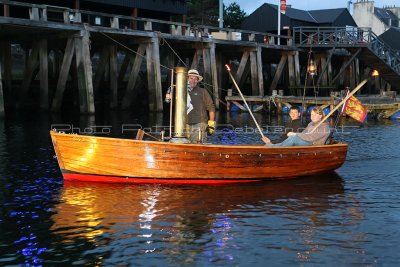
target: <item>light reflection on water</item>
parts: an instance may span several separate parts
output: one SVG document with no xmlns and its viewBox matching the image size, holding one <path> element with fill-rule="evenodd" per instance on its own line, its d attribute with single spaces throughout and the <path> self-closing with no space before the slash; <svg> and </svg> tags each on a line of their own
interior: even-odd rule
<svg viewBox="0 0 400 267">
<path fill-rule="evenodd" d="M 396 253 L 400 238 L 400 180 L 399 123 L 390 121 L 378 122 L 369 122 L 362 127 L 350 127 L 336 137 L 349 143 L 349 151 L 346 163 L 334 174 L 292 180 L 240 185 L 208 186 L 127 185 L 84 183 L 63 183 L 50 142 L 48 137 L 49 124 L 66 121 L 45 117 L 17 119 L 0 123 L 0 151 L 2 159 L 0 163 L 0 201 L 2 205 L 0 212 L 0 265 L 59 266 L 81 265 L 92 266 L 210 266 L 264 266 L 268 263 L 275 266 L 307 265 L 312 266 L 345 266 L 349 265 L 386 266 L 397 266 L 399 261 Z M 122 123 L 132 122 L 150 125 L 164 121 L 158 117 L 133 120 L 122 116 L 115 119 L 105 118 L 96 124 L 113 125 L 114 135 L 118 135 L 116 128 Z M 230 136 L 213 136 L 210 140 L 239 143 L 261 143 L 257 133 L 236 133 Z M 236 127 L 255 127 L 248 114 L 232 114 L 222 120 Z M 256 114 L 261 125 L 275 125 L 283 122 L 286 118 L 272 119 Z M 91 118 L 70 122 L 83 127 L 96 122 Z M 359 126 L 351 121 L 343 121 L 348 126 Z"/>
</svg>

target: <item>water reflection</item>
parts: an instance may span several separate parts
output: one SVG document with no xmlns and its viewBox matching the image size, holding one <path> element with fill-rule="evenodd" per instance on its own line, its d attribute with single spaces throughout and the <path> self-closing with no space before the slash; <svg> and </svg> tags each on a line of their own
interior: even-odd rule
<svg viewBox="0 0 400 267">
<path fill-rule="evenodd" d="M 298 237 L 307 248 L 298 252 L 299 257 L 308 257 L 310 253 L 317 253 L 319 249 L 313 238 L 317 229 L 331 223 L 325 213 L 339 205 L 339 200 L 344 194 L 343 179 L 335 173 L 325 177 L 308 177 L 296 180 L 239 185 L 215 186 L 161 186 L 101 184 L 74 182 L 66 182 L 61 196 L 61 200 L 52 219 L 54 223 L 51 229 L 55 234 L 61 235 L 64 243 L 74 243 L 76 238 L 83 239 L 103 249 L 96 248 L 86 254 L 98 259 L 100 251 L 112 252 L 110 256 L 114 261 L 130 260 L 135 256 L 151 253 L 161 254 L 175 264 L 191 263 L 197 255 L 207 256 L 212 260 L 228 260 L 236 257 L 230 251 L 233 245 L 241 245 L 241 241 L 236 239 L 238 223 L 255 223 L 252 219 L 273 216 L 281 216 L 292 225 L 304 225 L 304 229 L 296 229 Z M 112 247 L 123 244 L 128 247 L 121 252 L 113 251 Z"/>
</svg>

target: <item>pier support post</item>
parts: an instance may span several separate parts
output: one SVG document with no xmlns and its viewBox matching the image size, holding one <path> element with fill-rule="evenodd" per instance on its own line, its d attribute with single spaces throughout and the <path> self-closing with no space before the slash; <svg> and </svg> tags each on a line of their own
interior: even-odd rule
<svg viewBox="0 0 400 267">
<path fill-rule="evenodd" d="M 18 108 L 24 106 L 22 105 L 26 102 L 30 84 L 34 76 L 35 71 L 37 68 L 39 64 L 38 59 L 39 52 L 40 42 L 37 41 L 33 43 L 33 46 L 30 53 L 27 53 L 27 60 L 26 67 L 24 73 L 24 78 L 22 82 L 21 89 L 17 105 Z"/>
<path fill-rule="evenodd" d="M 5 114 L 4 102 L 3 87 L 2 70 L 2 62 L 0 59 L 0 118 L 3 118 Z"/>
<path fill-rule="evenodd" d="M 294 91 L 293 89 L 296 85 L 295 69 L 294 60 L 294 53 L 288 52 L 287 55 L 287 60 L 289 79 L 289 86 L 292 88 L 290 94 L 293 95 L 294 95 Z"/>
<path fill-rule="evenodd" d="M 89 32 L 85 30 L 86 31 L 81 31 L 81 35 L 75 38 L 75 52 L 76 62 L 78 83 L 79 97 L 79 105 L 81 114 L 94 114 L 95 112 L 92 77 L 92 69 L 89 46 L 90 46 Z"/>
<path fill-rule="evenodd" d="M 57 83 L 57 86 L 56 90 L 55 95 L 52 102 L 52 112 L 56 112 L 60 111 L 62 104 L 63 97 L 68 76 L 74 52 L 74 39 L 73 37 L 69 37 L 67 41 L 66 47 L 63 58 L 59 76 Z"/>
<path fill-rule="evenodd" d="M 250 54 L 247 50 L 243 52 L 239 66 L 236 72 L 235 78 L 239 85 L 239 87 L 242 87 L 244 82 L 243 76 L 244 77 L 245 77 L 246 67 Z"/>
<path fill-rule="evenodd" d="M 110 72 L 110 76 L 109 74 L 110 80 L 110 108 L 113 109 L 117 107 L 118 105 L 118 76 L 117 55 L 117 46 L 112 44 L 109 48 L 110 52 L 110 58 L 109 62 L 110 68 L 109 67 Z"/>
<path fill-rule="evenodd" d="M 103 47 L 96 69 L 96 72 L 94 76 L 93 83 L 93 89 L 96 96 L 99 92 L 99 90 L 100 86 L 104 79 L 105 70 L 109 60 L 110 49 L 107 47 Z"/>
<path fill-rule="evenodd" d="M 39 54 L 40 68 L 39 72 L 40 82 L 40 109 L 43 111 L 47 111 L 49 108 L 48 78 L 49 74 L 48 67 L 48 57 L 47 40 L 43 39 L 39 41 Z"/>
<path fill-rule="evenodd" d="M 127 109 L 130 107 L 135 95 L 134 89 L 138 75 L 143 59 L 144 55 L 146 51 L 146 44 L 140 44 L 136 52 L 136 56 L 133 63 L 129 77 L 125 93 L 123 97 L 122 104 L 122 109 Z M 132 60 L 133 56 L 129 53 L 127 51 L 126 57 Z"/>
<path fill-rule="evenodd" d="M 147 75 L 148 80 L 149 100 L 149 109 L 152 111 L 162 111 L 163 109 L 162 89 L 161 82 L 160 58 L 159 51 L 159 41 L 157 37 L 152 37 L 146 48 Z"/>
<path fill-rule="evenodd" d="M 257 53 L 256 57 L 257 65 L 257 77 L 258 87 L 259 91 L 258 92 L 260 96 L 264 96 L 264 81 L 263 76 L 262 51 L 262 47 L 258 46 L 257 47 Z"/>
<path fill-rule="evenodd" d="M 3 78 L 3 91 L 6 95 L 10 95 L 13 93 L 12 90 L 12 74 L 11 70 L 12 70 L 11 49 L 11 41 L 7 39 L 1 40 L 1 44 L 0 49 L 1 49 L 0 54 L 2 54 L 3 66 L 4 77 Z"/>
<path fill-rule="evenodd" d="M 286 54 L 282 54 L 281 57 L 280 61 L 277 68 L 276 72 L 270 87 L 269 94 L 273 95 L 272 94 L 272 91 L 276 89 L 279 79 L 280 79 L 284 68 L 288 57 Z"/>
</svg>

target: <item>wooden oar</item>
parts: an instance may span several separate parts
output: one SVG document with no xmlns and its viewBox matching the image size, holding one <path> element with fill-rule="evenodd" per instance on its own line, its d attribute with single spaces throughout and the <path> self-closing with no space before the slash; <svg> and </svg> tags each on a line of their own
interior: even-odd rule
<svg viewBox="0 0 400 267">
<path fill-rule="evenodd" d="M 234 84 L 246 106 L 259 131 L 259 132 L 261 135 L 261 137 L 264 137 L 263 133 L 250 108 L 242 93 L 233 76 L 231 72 L 230 68 L 228 64 L 225 65 L 225 66 Z"/>
<path fill-rule="evenodd" d="M 330 113 L 323 118 L 310 133 L 310 134 L 312 133 L 324 122 L 341 106 L 352 96 L 369 80 L 368 78 L 364 80 L 359 84 L 337 105 L 334 109 L 330 111 Z"/>
</svg>

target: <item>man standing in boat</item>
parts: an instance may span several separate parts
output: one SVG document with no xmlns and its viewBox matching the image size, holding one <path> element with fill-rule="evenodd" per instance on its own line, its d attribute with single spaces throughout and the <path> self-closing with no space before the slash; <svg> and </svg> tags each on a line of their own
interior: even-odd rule
<svg viewBox="0 0 400 267">
<path fill-rule="evenodd" d="M 192 69 L 188 71 L 188 97 L 187 101 L 188 127 L 188 137 L 191 143 L 202 143 L 206 142 L 207 138 L 206 130 L 207 132 L 213 135 L 216 124 L 215 119 L 215 107 L 212 99 L 210 95 L 204 88 L 200 88 L 198 84 L 203 78 L 196 69 Z"/>
<path fill-rule="evenodd" d="M 321 145 L 325 144 L 330 132 L 329 124 L 325 122 L 321 124 L 317 127 L 317 126 L 324 117 L 324 113 L 321 107 L 314 107 L 311 112 L 311 121 L 308 125 L 303 132 L 299 133 L 290 132 L 287 134 L 288 138 L 281 143 L 273 144 L 271 142 L 265 135 L 263 139 L 267 146 L 300 146 Z"/>
<path fill-rule="evenodd" d="M 282 142 L 288 138 L 288 132 L 301 132 L 303 128 L 303 126 L 300 117 L 300 111 L 298 106 L 291 106 L 290 109 L 289 114 L 290 118 L 285 124 L 285 129 L 284 127 L 285 132 L 281 135 L 279 139 L 273 141 L 274 144 Z"/>
</svg>

